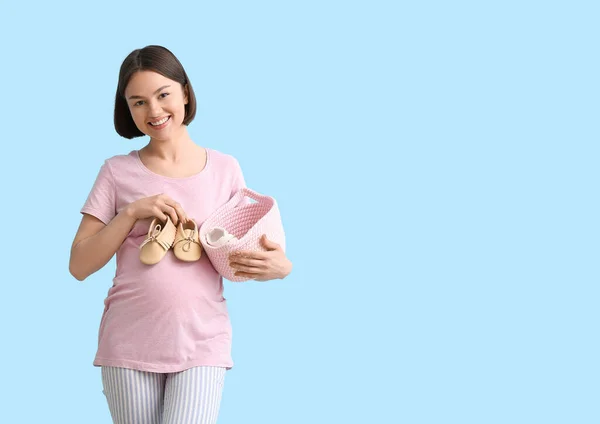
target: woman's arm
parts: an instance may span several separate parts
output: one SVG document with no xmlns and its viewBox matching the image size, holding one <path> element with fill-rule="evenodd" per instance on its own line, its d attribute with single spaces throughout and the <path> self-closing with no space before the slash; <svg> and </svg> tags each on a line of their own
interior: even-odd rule
<svg viewBox="0 0 600 424">
<path fill-rule="evenodd" d="M 109 261 L 119 248 L 137 220 L 152 217 L 156 217 L 165 222 L 167 214 L 175 225 L 181 220 L 185 222 L 189 219 L 180 204 L 165 194 L 161 194 L 137 200 L 127 206 L 106 225 L 96 217 L 85 213 L 72 245 L 69 266 L 69 271 L 77 280 L 82 281 L 90 275 L 102 268 Z"/>
<path fill-rule="evenodd" d="M 131 230 L 136 220 L 128 207 L 118 214 L 106 225 L 97 218 L 91 215 L 85 214 L 82 218 L 80 225 L 72 245 L 69 266 L 69 271 L 77 280 L 82 281 L 106 265 L 119 248 Z"/>
<path fill-rule="evenodd" d="M 285 253 L 279 244 L 273 242 L 267 239 L 266 235 L 262 235 L 261 242 L 267 251 L 240 251 L 234 252 L 229 256 L 230 266 L 236 270 L 235 276 L 246 277 L 258 281 L 266 281 L 285 278 L 291 273 L 293 265 L 291 261 L 287 258 Z"/>
</svg>

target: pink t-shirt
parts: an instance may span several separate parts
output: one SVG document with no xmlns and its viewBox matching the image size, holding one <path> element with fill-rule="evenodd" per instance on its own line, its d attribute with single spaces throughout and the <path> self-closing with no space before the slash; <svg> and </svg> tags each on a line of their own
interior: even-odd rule
<svg viewBox="0 0 600 424">
<path fill-rule="evenodd" d="M 98 349 L 93 365 L 121 367 L 154 372 L 177 372 L 196 366 L 219 366 L 229 368 L 233 366 L 231 355 L 231 327 L 223 290 L 223 279 L 215 270 L 204 251 L 200 260 L 195 262 L 181 262 L 170 252 L 156 265 L 144 265 L 139 258 L 139 246 L 146 237 L 151 219 L 137 221 L 116 254 L 116 274 L 107 295 L 99 330 Z M 238 162 L 235 157 L 207 148 L 207 162 L 204 170 L 194 176 L 183 178 L 171 178 L 155 174 L 143 165 L 136 150 L 126 155 L 119 155 L 106 160 L 81 211 L 96 217 L 106 224 L 128 204 L 141 198 L 163 193 L 180 203 L 185 212 L 200 226 L 212 212 L 229 200 L 235 192 L 246 185 Z"/>
</svg>

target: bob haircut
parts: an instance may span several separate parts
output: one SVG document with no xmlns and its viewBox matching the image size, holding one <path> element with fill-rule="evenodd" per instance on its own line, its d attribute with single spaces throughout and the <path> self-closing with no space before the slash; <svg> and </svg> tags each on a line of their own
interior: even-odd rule
<svg viewBox="0 0 600 424">
<path fill-rule="evenodd" d="M 138 71 L 153 71 L 181 84 L 188 96 L 188 103 L 185 107 L 184 125 L 191 123 L 196 113 L 196 98 L 188 77 L 182 65 L 175 55 L 165 47 L 154 45 L 150 45 L 132 52 L 126 57 L 121 66 L 115 100 L 114 117 L 115 129 L 120 136 L 129 139 L 146 135 L 136 127 L 131 114 L 125 96 L 125 90 L 132 76 Z"/>
</svg>

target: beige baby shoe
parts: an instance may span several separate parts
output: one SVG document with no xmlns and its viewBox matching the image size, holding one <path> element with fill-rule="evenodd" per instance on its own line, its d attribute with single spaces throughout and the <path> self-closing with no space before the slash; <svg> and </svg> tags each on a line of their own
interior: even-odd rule
<svg viewBox="0 0 600 424">
<path fill-rule="evenodd" d="M 176 232 L 176 228 L 168 216 L 165 222 L 157 218 L 153 219 L 150 225 L 147 238 L 144 241 L 140 246 L 140 258 L 141 262 L 148 265 L 152 265 L 157 263 L 162 259 L 173 244 Z"/>
<path fill-rule="evenodd" d="M 185 223 L 179 223 L 177 230 L 173 247 L 174 254 L 180 261 L 190 262 L 199 260 L 202 252 L 202 247 L 199 240 L 199 234 L 197 224 L 192 220 Z"/>
</svg>

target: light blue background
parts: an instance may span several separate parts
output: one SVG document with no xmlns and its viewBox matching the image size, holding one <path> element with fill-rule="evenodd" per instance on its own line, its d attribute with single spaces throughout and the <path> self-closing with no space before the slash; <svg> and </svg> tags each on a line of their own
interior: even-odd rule
<svg viewBox="0 0 600 424">
<path fill-rule="evenodd" d="M 146 141 L 120 139 L 112 127 L 112 111 L 119 66 L 131 49 L 159 43 L 174 51 L 187 69 L 199 101 L 198 114 L 189 131 L 196 142 L 238 157 L 250 187 L 278 198 L 295 271 L 285 281 L 225 285 L 234 331 L 234 368 L 227 376 L 219 423 L 456 423 L 463 424 L 600 423 L 598 317 L 598 188 L 599 10 L 592 1 L 401 2 L 383 1 L 256 1 L 216 2 L 4 2 L 0 4 L 2 152 L 2 350 L 2 423 L 110 423 L 98 369 L 92 366 L 103 303 L 114 272 L 114 261 L 81 284 L 68 274 L 69 249 L 80 219 L 79 212 L 103 159 L 141 147 Z"/>
</svg>

